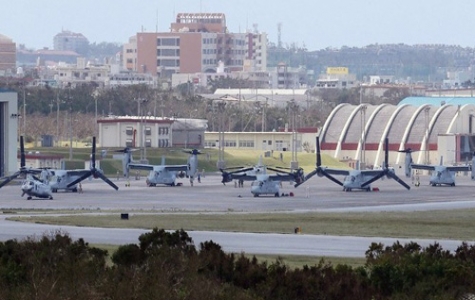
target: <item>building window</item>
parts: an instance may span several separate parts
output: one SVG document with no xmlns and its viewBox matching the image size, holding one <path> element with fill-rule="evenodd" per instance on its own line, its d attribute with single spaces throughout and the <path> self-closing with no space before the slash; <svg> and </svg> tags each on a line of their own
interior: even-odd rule
<svg viewBox="0 0 475 300">
<path fill-rule="evenodd" d="M 215 148 L 216 146 L 216 141 L 205 140 L 204 145 L 204 147 L 209 148 Z"/>
<path fill-rule="evenodd" d="M 254 148 L 254 141 L 252 140 L 240 140 L 239 143 L 239 147 L 242 148 Z"/>
<path fill-rule="evenodd" d="M 133 127 L 126 127 L 126 135 L 133 135 Z"/>
<path fill-rule="evenodd" d="M 134 146 L 132 142 L 132 139 L 126 139 L 126 145 L 124 146 L 129 147 L 133 147 Z"/>
<path fill-rule="evenodd" d="M 157 45 L 160 46 L 179 46 L 179 39 L 177 38 L 159 38 L 157 41 Z"/>
<path fill-rule="evenodd" d="M 151 147 L 151 139 L 146 139 L 145 142 L 145 147 Z"/>
<path fill-rule="evenodd" d="M 169 140 L 167 139 L 159 139 L 158 142 L 158 147 L 161 148 L 165 148 L 169 147 Z"/>
<path fill-rule="evenodd" d="M 226 140 L 224 141 L 225 147 L 236 147 L 236 141 L 234 140 Z"/>
<path fill-rule="evenodd" d="M 151 134 L 151 128 L 150 127 L 146 127 L 145 130 L 145 135 L 150 136 Z"/>
</svg>

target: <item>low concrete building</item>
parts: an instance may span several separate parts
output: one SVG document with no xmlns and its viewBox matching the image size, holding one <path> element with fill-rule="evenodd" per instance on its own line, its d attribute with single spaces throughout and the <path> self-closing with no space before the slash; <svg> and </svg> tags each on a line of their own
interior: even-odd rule
<svg viewBox="0 0 475 300">
<path fill-rule="evenodd" d="M 207 127 L 207 120 L 193 119 L 169 118 L 153 117 L 123 116 L 110 116 L 98 120 L 99 130 L 99 136 L 98 143 L 103 147 L 148 147 L 157 148 L 180 147 L 185 147 L 202 148 L 204 145 L 204 134 Z"/>
</svg>

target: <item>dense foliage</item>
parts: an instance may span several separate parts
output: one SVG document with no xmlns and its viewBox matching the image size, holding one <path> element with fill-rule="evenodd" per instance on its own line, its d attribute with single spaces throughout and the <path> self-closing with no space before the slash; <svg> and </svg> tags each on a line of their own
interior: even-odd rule
<svg viewBox="0 0 475 300">
<path fill-rule="evenodd" d="M 11 240 L 0 243 L 0 299 L 460 299 L 475 291 L 475 247 L 464 243 L 454 253 L 444 250 L 436 243 L 423 249 L 416 243 L 402 245 L 398 243 L 385 247 L 380 244 L 372 244 L 366 253 L 367 263 L 365 267 L 354 268 L 344 265 L 334 266 L 322 260 L 313 266 L 291 269 L 280 260 L 267 264 L 245 256 L 225 253 L 219 245 L 211 241 L 201 243 L 198 251 L 185 231 L 167 232 L 163 230 L 154 229 L 139 237 L 139 243 L 120 246 L 111 256 L 111 262 L 107 264 L 107 252 L 90 246 L 81 239 L 74 241 L 65 233 L 55 232 L 40 238 L 29 238 L 23 241 Z"/>
</svg>

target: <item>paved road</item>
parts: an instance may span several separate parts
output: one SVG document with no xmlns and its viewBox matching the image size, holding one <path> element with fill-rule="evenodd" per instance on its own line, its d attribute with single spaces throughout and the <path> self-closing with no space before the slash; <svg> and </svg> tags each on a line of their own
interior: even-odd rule
<svg viewBox="0 0 475 300">
<path fill-rule="evenodd" d="M 325 179 L 315 177 L 297 189 L 287 183 L 283 184 L 282 192 L 286 194 L 294 193 L 295 197 L 251 197 L 249 182 L 242 188 L 235 188 L 233 184 L 221 185 L 219 176 L 208 176 L 191 188 L 186 180 L 183 187 L 146 187 L 143 181 L 131 181 L 131 187 L 125 187 L 125 181 L 118 181 L 119 191 L 115 191 L 99 180 L 85 181 L 83 185 L 84 193 L 57 193 L 54 200 L 28 201 L 20 196 L 19 186 L 6 186 L 0 190 L 0 207 L 3 211 L 19 209 L 71 209 L 103 212 L 110 210 L 134 213 L 145 211 L 168 212 L 172 211 L 225 213 L 236 212 L 250 213 L 257 212 L 282 212 L 295 213 L 311 211 L 402 211 L 471 208 L 475 207 L 475 183 L 467 177 L 458 177 L 457 187 L 431 187 L 423 182 L 428 182 L 428 178 L 421 178 L 422 186 L 408 191 L 392 180 L 385 180 L 377 182 L 380 192 L 342 192 L 340 187 Z M 207 232 L 196 232 L 189 232 L 196 245 L 207 240 L 212 240 L 220 244 L 225 251 L 256 253 L 362 257 L 371 242 L 381 242 L 387 245 L 392 244 L 396 239 L 385 238 L 345 237 L 320 235 L 266 234 Z M 74 238 L 82 237 L 90 243 L 124 244 L 137 242 L 138 235 L 146 231 L 134 229 L 111 229 L 58 226 L 19 223 L 5 220 L 6 215 L 1 215 L 0 220 L 0 240 L 15 238 L 19 239 L 60 229 L 67 232 Z M 453 250 L 462 242 L 447 240 L 438 240 L 445 249 Z M 433 240 L 414 240 L 422 245 L 429 245 Z M 399 239 L 402 243 L 408 240 Z"/>
</svg>

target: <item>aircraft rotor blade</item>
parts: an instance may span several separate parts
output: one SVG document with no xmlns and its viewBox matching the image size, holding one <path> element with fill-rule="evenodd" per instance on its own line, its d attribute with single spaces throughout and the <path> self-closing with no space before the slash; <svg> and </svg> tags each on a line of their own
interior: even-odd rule
<svg viewBox="0 0 475 300">
<path fill-rule="evenodd" d="M 20 136 L 20 167 L 23 168 L 26 166 L 25 149 L 24 144 L 24 140 L 23 136 Z"/>
<path fill-rule="evenodd" d="M 385 163 L 385 169 L 388 169 L 389 165 L 389 140 L 386 136 L 385 141 L 385 160 L 384 165 Z"/>
<path fill-rule="evenodd" d="M 20 172 L 17 172 L 11 176 L 7 177 L 6 178 L 3 182 L 0 183 L 0 188 L 4 186 L 14 179 L 20 175 Z"/>
<path fill-rule="evenodd" d="M 408 190 L 410 190 L 410 186 L 407 184 L 402 180 L 395 174 L 391 172 L 388 172 L 387 175 L 388 176 L 390 177 L 406 188 Z"/>
<path fill-rule="evenodd" d="M 93 136 L 92 147 L 92 154 L 91 158 L 92 164 L 92 169 L 95 169 L 95 160 L 96 144 L 96 138 L 97 137 Z"/>
<path fill-rule="evenodd" d="M 229 167 L 222 169 L 219 170 L 232 170 L 246 168 L 243 166 L 238 166 L 234 167 Z"/>
<path fill-rule="evenodd" d="M 380 173 L 369 180 L 363 183 L 361 186 L 364 187 L 380 179 L 388 173 L 389 172 L 383 171 L 380 172 Z"/>
<path fill-rule="evenodd" d="M 116 185 L 103 174 L 101 172 L 97 172 L 97 174 L 96 175 L 108 184 L 113 188 L 116 190 L 118 190 L 119 189 L 117 185 Z"/>
<path fill-rule="evenodd" d="M 245 172 L 249 171 L 254 170 L 254 167 L 250 167 L 248 168 L 242 169 L 231 172 L 228 172 L 228 174 L 233 174 L 238 173 Z"/>
<path fill-rule="evenodd" d="M 320 168 L 318 171 L 326 177 L 337 184 L 341 186 L 343 186 L 343 183 L 328 173 L 323 169 Z"/>
<path fill-rule="evenodd" d="M 93 174 L 91 173 L 93 172 L 89 171 L 87 172 L 80 177 L 68 184 L 67 187 L 70 187 L 75 185 L 84 180 Z"/>
<path fill-rule="evenodd" d="M 321 166 L 321 156 L 320 151 L 319 136 L 317 136 L 316 139 L 316 166 L 319 167 Z"/>
<path fill-rule="evenodd" d="M 291 174 L 290 172 L 284 171 L 280 168 L 267 167 L 267 170 L 270 170 L 276 172 L 282 173 Z"/>
</svg>

